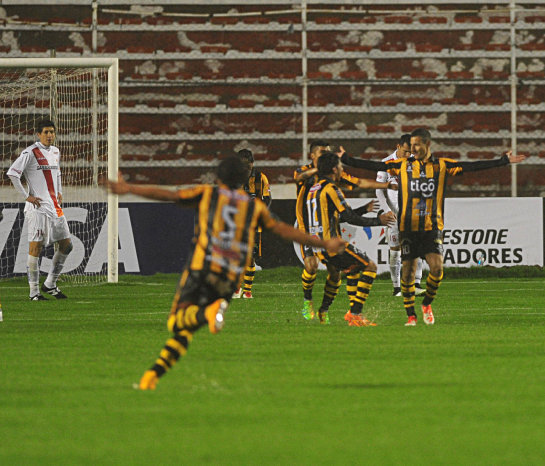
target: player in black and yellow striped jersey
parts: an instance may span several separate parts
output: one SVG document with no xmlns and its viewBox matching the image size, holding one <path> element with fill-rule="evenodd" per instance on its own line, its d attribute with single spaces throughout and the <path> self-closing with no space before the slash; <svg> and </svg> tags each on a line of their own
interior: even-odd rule
<svg viewBox="0 0 545 466">
<path fill-rule="evenodd" d="M 304 268 L 302 274 L 302 287 L 304 299 L 302 313 L 306 320 L 310 320 L 314 318 L 315 314 L 313 306 L 312 292 L 316 280 L 319 260 L 310 247 L 301 247 L 301 256 L 303 259 Z M 331 148 L 328 142 L 321 140 L 315 140 L 310 145 L 310 163 L 299 168 L 294 173 L 294 180 L 297 186 L 298 199 L 305 199 L 306 193 L 299 196 L 301 190 L 307 190 L 318 181 L 317 176 L 317 163 L 320 156 L 324 152 L 330 151 Z M 374 180 L 364 179 L 355 177 L 343 171 L 340 179 L 337 183 L 338 187 L 345 191 L 351 191 L 358 188 L 363 189 L 385 189 L 390 185 L 387 183 L 381 183 Z M 331 290 L 338 289 L 338 283 L 332 281 L 331 274 L 329 274 L 325 286 L 325 292 L 330 294 Z M 356 294 L 356 284 L 352 280 L 348 280 L 347 285 L 347 290 L 350 300 Z M 373 201 L 365 206 L 358 209 L 358 213 L 362 214 L 372 210 L 374 206 Z M 301 204 L 299 201 L 296 206 L 296 212 L 301 212 Z M 304 226 L 299 223 L 299 228 L 304 230 Z"/>
<path fill-rule="evenodd" d="M 231 157 L 222 161 L 218 168 L 218 186 L 202 185 L 194 188 L 172 191 L 153 186 L 145 186 L 126 183 L 119 173 L 118 182 L 107 181 L 108 188 L 117 195 L 130 193 L 157 200 L 176 202 L 182 206 L 196 207 L 196 223 L 192 249 L 175 294 L 166 326 L 173 335 L 167 341 L 155 363 L 141 378 L 139 388 L 144 390 L 155 389 L 158 379 L 176 363 L 186 352 L 195 332 L 206 324 L 212 333 L 217 333 L 223 326 L 223 315 L 245 268 L 250 263 L 257 225 L 262 226 L 285 239 L 324 248 L 334 254 L 345 249 L 343 239 L 325 240 L 305 234 L 289 225 L 276 220 L 262 201 L 258 199 L 253 200 L 240 188 L 248 177 L 244 166 L 238 157 Z"/>
<path fill-rule="evenodd" d="M 270 187 L 268 179 L 264 173 L 254 167 L 254 157 L 252 152 L 248 149 L 241 149 L 237 154 L 247 168 L 248 174 L 248 178 L 243 187 L 244 191 L 248 193 L 252 199 L 261 199 L 269 208 L 272 201 Z M 261 257 L 261 248 L 262 228 L 258 227 L 255 238 L 255 242 L 251 261 L 244 274 L 242 286 L 234 293 L 233 298 L 252 298 L 252 289 L 256 268 L 256 258 Z"/>
<path fill-rule="evenodd" d="M 410 158 L 379 162 L 352 158 L 344 153 L 341 160 L 348 165 L 378 171 L 385 171 L 398 177 L 399 186 L 398 195 L 399 212 L 398 223 L 400 233 L 402 264 L 401 286 L 404 299 L 404 306 L 408 316 L 407 326 L 415 326 L 417 321 L 414 305 L 415 286 L 414 281 L 417 259 L 422 258 L 426 260 L 430 268 L 426 286 L 426 294 L 422 303 L 423 319 L 426 324 L 434 324 L 435 320 L 431 306 L 443 277 L 443 258 L 442 233 L 444 225 L 444 199 L 449 176 L 456 176 L 464 173 L 492 168 L 520 162 L 526 158 L 524 155 L 514 155 L 510 152 L 498 159 L 470 162 L 463 162 L 445 158 L 435 158 L 431 152 L 431 135 L 428 130 L 421 128 L 411 132 L 411 154 Z"/>
<path fill-rule="evenodd" d="M 297 219 L 299 226 L 303 226 L 306 232 L 327 239 L 341 236 L 339 224 L 343 222 L 361 226 L 372 226 L 385 225 L 394 218 L 392 213 L 383 214 L 374 218 L 361 217 L 352 210 L 346 201 L 342 192 L 336 184 L 342 178 L 343 168 L 338 156 L 331 152 L 325 152 L 318 158 L 318 181 L 307 189 L 300 189 L 297 202 L 301 206 L 297 211 Z M 350 297 L 350 308 L 345 317 L 350 326 L 362 326 L 375 325 L 362 315 L 362 309 L 373 283 L 377 268 L 375 263 L 371 261 L 365 253 L 348 244 L 344 252 L 339 254 L 332 254 L 326 251 L 314 249 L 314 253 L 328 268 L 328 276 L 322 302 L 318 314 L 321 323 L 329 323 L 328 309 L 336 296 L 339 288 L 341 279 L 340 272 L 345 271 L 348 279 L 354 282 L 354 293 Z"/>
</svg>

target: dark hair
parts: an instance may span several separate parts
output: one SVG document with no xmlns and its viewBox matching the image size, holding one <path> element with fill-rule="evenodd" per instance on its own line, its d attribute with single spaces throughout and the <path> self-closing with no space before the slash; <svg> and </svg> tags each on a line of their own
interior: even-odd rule
<svg viewBox="0 0 545 466">
<path fill-rule="evenodd" d="M 218 177 L 222 183 L 226 184 L 229 188 L 234 189 L 240 188 L 247 180 L 247 168 L 238 156 L 230 156 L 220 162 L 216 172 Z"/>
<path fill-rule="evenodd" d="M 310 152 L 314 152 L 312 151 L 317 147 L 328 147 L 329 145 L 329 143 L 323 140 L 315 140 L 317 141 L 312 141 L 310 144 Z"/>
<path fill-rule="evenodd" d="M 402 148 L 406 143 L 409 147 L 410 145 L 410 144 L 411 134 L 407 133 L 406 133 L 402 135 L 399 140 L 399 144 Z"/>
<path fill-rule="evenodd" d="M 49 119 L 42 119 L 41 121 L 40 119 L 36 125 L 36 133 L 41 133 L 45 127 L 52 127 L 55 129 L 56 129 L 55 125 L 53 121 Z"/>
<path fill-rule="evenodd" d="M 338 166 L 340 160 L 337 154 L 327 151 L 322 153 L 318 160 L 317 166 L 318 170 L 318 176 L 320 177 L 330 175 L 333 173 L 333 168 Z"/>
<path fill-rule="evenodd" d="M 252 152 L 248 149 L 242 149 L 237 152 L 238 157 L 243 161 L 249 163 L 253 163 L 254 161 L 254 157 Z"/>
<path fill-rule="evenodd" d="M 425 144 L 426 144 L 431 141 L 431 134 L 427 129 L 423 128 L 418 128 L 413 131 L 412 130 L 411 137 L 420 137 Z"/>
</svg>

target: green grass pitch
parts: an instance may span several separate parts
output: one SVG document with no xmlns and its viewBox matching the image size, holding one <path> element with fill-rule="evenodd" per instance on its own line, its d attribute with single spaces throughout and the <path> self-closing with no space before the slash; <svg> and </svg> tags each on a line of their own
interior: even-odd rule
<svg viewBox="0 0 545 466">
<path fill-rule="evenodd" d="M 204 464 L 317 465 L 384 464 L 388 465 L 463 464 L 544 464 L 545 448 L 545 278 L 445 278 L 434 305 L 436 326 L 403 327 L 406 320 L 401 298 L 392 298 L 390 280 L 377 278 L 364 313 L 379 324 L 374 328 L 349 328 L 342 318 L 348 306 L 344 284 L 330 312 L 331 326 L 304 321 L 301 316 L 300 269 L 286 268 L 256 273 L 253 300 L 234 300 L 227 312 L 225 329 L 216 336 L 204 328 L 197 332 L 187 355 L 161 380 L 155 393 L 133 390 L 133 385 L 153 362 L 168 336 L 165 322 L 178 276 L 121 277 L 119 285 L 61 286 L 70 298 L 64 301 L 28 302 L 26 280 L 5 280 L 0 288 L 4 319 L 0 326 L 0 464 L 5 465 L 183 465 Z M 324 277 L 320 274 L 315 291 L 315 303 L 321 299 Z"/>
</svg>

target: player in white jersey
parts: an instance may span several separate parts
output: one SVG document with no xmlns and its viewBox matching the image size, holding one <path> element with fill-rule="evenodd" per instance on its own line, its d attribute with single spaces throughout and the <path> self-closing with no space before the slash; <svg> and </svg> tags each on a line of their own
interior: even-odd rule
<svg viewBox="0 0 545 466">
<path fill-rule="evenodd" d="M 386 227 L 387 239 L 389 247 L 389 263 L 390 273 L 394 289 L 393 296 L 402 296 L 400 279 L 401 263 L 401 256 L 398 225 L 397 227 L 397 222 Z M 380 205 L 380 209 L 386 213 L 391 211 L 397 218 L 398 210 L 398 191 L 391 189 L 377 189 L 376 194 Z M 406 158 L 411 155 L 410 148 L 410 134 L 403 134 L 400 139 L 395 151 L 387 157 L 382 160 L 384 162 L 401 158 Z M 422 275 L 422 262 L 420 259 L 417 264 L 417 269 L 415 277 L 415 294 L 418 295 L 425 293 L 425 289 L 421 287 L 420 283 Z M 390 175 L 388 172 L 378 171 L 376 180 L 379 182 L 389 182 L 397 184 L 397 177 Z"/>
<path fill-rule="evenodd" d="M 58 299 L 66 298 L 65 294 L 61 292 L 57 286 L 57 281 L 68 255 L 72 249 L 72 245 L 68 224 L 61 207 L 62 201 L 62 191 L 59 149 L 53 145 L 55 138 L 55 124 L 50 120 L 42 120 L 37 124 L 36 131 L 39 140 L 24 150 L 10 167 L 7 173 L 17 191 L 22 195 L 26 202 L 24 211 L 28 226 L 29 255 L 27 261 L 27 271 L 30 290 L 30 300 L 35 301 L 47 300 L 40 292 L 39 285 L 39 259 L 44 245 L 55 243 L 55 251 L 52 261 L 51 269 L 41 288 L 42 291 Z M 21 176 L 25 178 L 28 190 L 22 185 Z"/>
</svg>

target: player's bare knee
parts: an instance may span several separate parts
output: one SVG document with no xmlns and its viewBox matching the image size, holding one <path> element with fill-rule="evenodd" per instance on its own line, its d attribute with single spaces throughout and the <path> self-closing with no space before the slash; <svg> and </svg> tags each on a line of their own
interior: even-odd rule
<svg viewBox="0 0 545 466">
<path fill-rule="evenodd" d="M 318 265 L 319 265 L 317 260 L 312 260 L 312 258 L 307 258 L 304 262 L 304 267 L 307 272 L 308 273 L 313 275 L 317 273 L 318 269 Z"/>
<path fill-rule="evenodd" d="M 71 240 L 68 239 L 67 241 L 60 241 L 59 244 L 59 250 L 62 254 L 67 255 L 73 250 L 73 245 L 71 241 Z"/>
<path fill-rule="evenodd" d="M 40 257 L 43 246 L 43 243 L 41 242 L 30 242 L 29 245 L 29 255 L 36 257 Z"/>
</svg>

